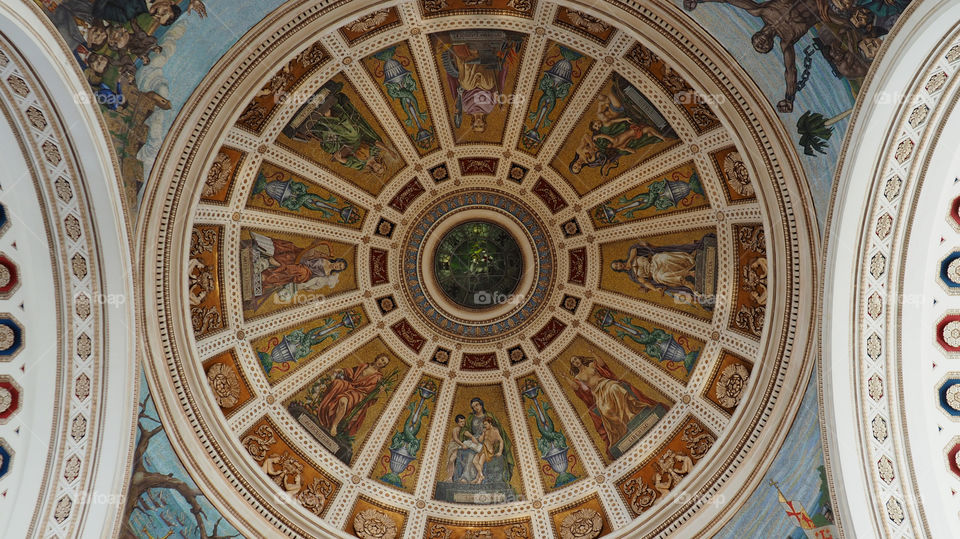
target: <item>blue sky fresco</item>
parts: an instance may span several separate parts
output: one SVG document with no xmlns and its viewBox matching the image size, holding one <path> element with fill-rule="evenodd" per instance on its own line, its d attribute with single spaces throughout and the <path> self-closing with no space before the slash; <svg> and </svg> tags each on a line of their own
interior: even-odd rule
<svg viewBox="0 0 960 539">
<path fill-rule="evenodd" d="M 191 513 L 191 507 L 182 496 L 170 489 L 152 489 L 142 496 L 142 506 L 149 509 L 145 512 L 136 508 L 129 517 L 128 522 L 139 538 L 164 537 L 168 532 L 173 531 L 172 537 L 199 537 L 196 520 Z M 164 430 L 152 437 L 143 459 L 146 471 L 172 475 L 196 490 L 196 485 L 186 472 L 172 448 Z M 156 409 L 148 388 L 146 379 L 141 370 L 141 403 L 145 403 L 146 418 L 141 419 L 141 425 L 149 431 L 158 425 Z M 209 503 L 205 497 L 201 496 L 196 498 L 205 518 L 207 533 L 211 532 L 214 526 L 223 516 Z M 217 535 L 242 537 L 225 519 L 220 521 L 217 530 Z"/>
<path fill-rule="evenodd" d="M 815 370 L 808 384 L 800 409 L 784 443 L 773 464 L 759 486 L 731 521 L 716 535 L 714 539 L 740 539 L 747 537 L 783 538 L 798 530 L 794 520 L 787 516 L 778 501 L 776 489 L 769 485 L 770 480 L 777 481 L 787 499 L 800 502 L 812 517 L 817 509 L 820 493 L 820 476 L 817 468 L 824 464 L 818 413 L 816 376 Z"/>
<path fill-rule="evenodd" d="M 146 120 L 150 130 L 148 140 L 137 155 L 144 166 L 144 178 L 148 177 L 163 140 L 181 109 L 195 89 L 218 60 L 252 27 L 283 2 L 279 0 L 236 0 L 231 2 L 207 2 L 207 17 L 201 18 L 192 13 L 183 15 L 160 36 L 159 45 L 164 49 L 160 54 L 153 54 L 151 63 L 139 69 L 136 78 L 137 86 L 143 91 L 154 91 L 167 97 L 173 103 L 170 110 L 157 110 Z"/>
<path fill-rule="evenodd" d="M 796 127 L 797 121 L 805 111 L 819 112 L 829 119 L 854 107 L 854 96 L 849 83 L 833 75 L 830 65 L 818 51 L 812 57 L 810 78 L 804 89 L 797 93 L 793 112 L 788 114 L 777 113 L 794 142 L 807 176 L 822 233 L 828 210 L 834 173 L 848 122 L 847 117 L 834 125 L 834 131 L 825 154 L 806 156 L 797 142 L 799 138 Z M 750 39 L 762 26 L 762 22 L 744 11 L 726 4 L 706 3 L 687 13 L 720 42 L 742 66 L 768 98 L 773 108 L 783 98 L 785 88 L 783 59 L 778 42 L 771 52 L 764 54 L 756 53 Z M 802 69 L 804 49 L 813 45 L 814 31 L 811 31 L 796 44 L 798 66 Z M 682 6 L 682 0 L 673 0 L 677 6 Z"/>
</svg>

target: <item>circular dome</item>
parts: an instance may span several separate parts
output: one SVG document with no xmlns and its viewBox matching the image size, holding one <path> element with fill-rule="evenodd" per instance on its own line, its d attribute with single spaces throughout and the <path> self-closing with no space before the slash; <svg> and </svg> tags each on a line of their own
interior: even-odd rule
<svg viewBox="0 0 960 539">
<path fill-rule="evenodd" d="M 809 373 L 815 304 L 799 287 L 817 284 L 812 208 L 782 125 L 742 72 L 676 10 L 631 11 L 611 5 L 586 12 L 572 3 L 493 2 L 486 5 L 458 2 L 349 3 L 278 11 L 228 53 L 186 105 L 153 170 L 141 225 L 143 277 L 155 285 L 144 310 L 150 349 L 159 350 L 149 374 L 159 413 L 178 435 L 170 440 L 211 501 L 232 511 L 237 528 L 309 536 L 466 537 L 647 536 L 680 529 L 704 533 L 743 503 L 782 442 Z"/>
</svg>

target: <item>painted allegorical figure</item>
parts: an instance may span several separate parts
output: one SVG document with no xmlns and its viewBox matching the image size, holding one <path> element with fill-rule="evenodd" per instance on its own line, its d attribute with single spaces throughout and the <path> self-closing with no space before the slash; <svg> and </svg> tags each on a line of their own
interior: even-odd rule
<svg viewBox="0 0 960 539">
<path fill-rule="evenodd" d="M 779 39 L 784 64 L 785 90 L 783 99 L 776 104 L 780 113 L 792 113 L 796 94 L 802 88 L 809 70 L 798 80 L 796 44 L 812 29 L 820 29 L 818 47 L 839 78 L 858 79 L 864 77 L 881 43 L 881 37 L 886 34 L 910 0 L 770 0 L 763 2 L 752 0 L 684 0 L 684 9 L 693 10 L 698 4 L 711 2 L 726 3 L 760 19 L 764 25 L 753 36 L 751 40 L 754 49 L 761 54 L 767 54 L 774 48 L 775 37 Z"/>
<path fill-rule="evenodd" d="M 697 283 L 696 266 L 696 256 L 699 251 L 703 250 L 708 242 L 715 242 L 717 236 L 711 232 L 699 240 L 688 244 L 657 246 L 641 240 L 631 246 L 625 259 L 613 260 L 611 267 L 614 271 L 626 273 L 631 280 L 647 291 L 659 290 L 666 294 L 691 296 L 705 309 L 712 310 L 715 301 L 712 296 L 701 292 L 703 283 Z"/>
<path fill-rule="evenodd" d="M 633 154 L 642 147 L 675 137 L 675 133 L 662 116 L 651 103 L 620 75 L 615 74 L 609 92 L 600 93 L 596 99 L 597 107 L 589 124 L 589 131 L 582 136 L 573 159 L 568 166 L 570 173 L 578 174 L 585 168 L 599 168 L 600 175 L 607 176 L 614 169 L 618 168 L 622 157 Z"/>
<path fill-rule="evenodd" d="M 452 434 L 458 438 L 459 443 L 448 444 L 446 460 L 448 475 L 445 479 L 451 482 L 469 482 L 473 483 L 494 482 L 508 483 L 513 473 L 514 460 L 511 441 L 499 419 L 486 410 L 482 399 L 475 397 L 470 401 L 471 412 L 465 419 L 459 416 Z"/>
<path fill-rule="evenodd" d="M 292 176 L 279 171 L 267 173 L 262 169 L 258 174 L 250 194 L 251 201 L 257 195 L 267 207 L 278 206 L 294 212 L 305 210 L 319 213 L 325 219 L 332 219 L 335 215 L 339 222 L 350 224 L 358 222 L 362 214 L 352 205 L 332 194 L 326 198 L 312 191 L 311 186 L 304 182 L 295 180 Z"/>
<path fill-rule="evenodd" d="M 284 135 L 301 142 L 315 142 L 335 161 L 346 168 L 372 174 L 381 178 L 387 171 L 385 159 L 398 157 L 393 149 L 388 146 L 357 109 L 347 94 L 343 92 L 343 83 L 332 79 L 324 84 L 321 88 L 295 115 L 283 131 Z"/>
<path fill-rule="evenodd" d="M 534 149 L 543 143 L 543 137 L 555 120 L 552 115 L 559 103 L 567 97 L 574 84 L 574 77 L 579 79 L 582 75 L 582 68 L 577 63 L 584 55 L 558 44 L 557 48 L 560 58 L 548 60 L 549 68 L 543 72 L 538 87 L 540 94 L 535 109 L 529 112 L 527 121 L 531 123 L 529 128 L 523 135 L 522 144 L 529 149 Z"/>
<path fill-rule="evenodd" d="M 254 270 L 259 272 L 262 291 L 246 302 L 245 309 L 255 310 L 274 293 L 285 297 L 291 296 L 298 291 L 311 291 L 326 287 L 331 288 L 337 284 L 340 273 L 349 267 L 345 259 L 332 256 L 329 243 L 322 240 L 317 240 L 307 247 L 299 247 L 291 241 L 269 237 L 255 232 L 250 232 L 251 240 L 242 241 L 242 247 L 250 250 L 257 255 L 257 261 L 254 265 Z"/>
<path fill-rule="evenodd" d="M 388 95 L 399 102 L 406 116 L 404 124 L 415 130 L 411 135 L 414 142 L 422 149 L 430 148 L 433 143 L 434 135 L 429 125 L 429 116 L 427 112 L 422 110 L 418 95 L 417 83 L 412 74 L 405 66 L 411 59 L 404 57 L 397 59 L 397 46 L 393 46 L 376 53 L 373 56 L 382 62 L 382 78 L 384 87 Z"/>
<path fill-rule="evenodd" d="M 343 427 L 347 435 L 354 436 L 364 420 L 367 408 L 376 402 L 375 392 L 384 378 L 383 370 L 390 362 L 389 356 L 381 353 L 372 361 L 362 363 L 353 367 L 335 370 L 329 382 L 312 387 L 309 393 L 310 397 L 316 404 L 312 409 L 319 421 L 320 425 L 336 437 L 342 421 L 351 413 L 349 420 Z"/>
<path fill-rule="evenodd" d="M 570 361 L 570 374 L 564 376 L 576 395 L 582 400 L 587 407 L 594 426 L 607 446 L 607 450 L 627 434 L 631 420 L 647 408 L 655 407 L 658 403 L 642 394 L 639 390 L 627 381 L 616 376 L 600 358 L 574 356 Z"/>
<path fill-rule="evenodd" d="M 621 196 L 616 202 L 612 201 L 604 203 L 597 207 L 594 215 L 600 221 L 607 224 L 619 223 L 618 214 L 627 219 L 634 219 L 636 214 L 650 208 L 660 211 L 692 205 L 691 199 L 697 195 L 706 196 L 698 175 L 695 171 L 686 180 L 680 179 L 663 179 L 649 184 L 646 190 L 631 197 Z"/>
<path fill-rule="evenodd" d="M 455 104 L 454 123 L 457 129 L 461 127 L 465 115 L 469 119 L 471 131 L 481 133 L 487 129 L 487 116 L 493 112 L 497 106 L 505 106 L 500 97 L 504 93 L 509 69 L 517 64 L 521 45 L 521 38 L 518 34 L 497 30 L 460 30 L 438 34 L 442 65 L 445 72 L 450 94 Z"/>
</svg>

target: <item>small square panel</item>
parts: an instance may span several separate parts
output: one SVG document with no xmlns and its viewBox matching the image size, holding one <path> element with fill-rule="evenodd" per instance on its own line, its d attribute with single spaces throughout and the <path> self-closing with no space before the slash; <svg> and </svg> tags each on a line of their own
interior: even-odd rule
<svg viewBox="0 0 960 539">
<path fill-rule="evenodd" d="M 517 345 L 507 350 L 507 355 L 511 366 L 515 365 L 528 359 L 527 355 L 521 346 Z"/>
<path fill-rule="evenodd" d="M 381 313 L 385 315 L 392 311 L 396 309 L 396 303 L 394 298 L 391 294 L 383 297 L 377 298 L 377 305 Z"/>
<path fill-rule="evenodd" d="M 394 223 L 384 218 L 380 218 L 374 231 L 375 235 L 387 238 L 392 238 L 395 227 Z"/>
<path fill-rule="evenodd" d="M 451 355 L 451 351 L 448 349 L 442 347 L 438 347 L 432 356 L 431 361 L 444 366 L 448 365 Z"/>
<path fill-rule="evenodd" d="M 527 168 L 512 162 L 508 174 L 508 179 L 516 183 L 522 183 L 526 176 L 528 172 Z"/>
<path fill-rule="evenodd" d="M 563 309 L 571 313 L 571 314 L 575 314 L 579 306 L 581 299 L 576 297 L 568 295 L 564 295 L 560 305 Z"/>
<path fill-rule="evenodd" d="M 431 178 L 435 183 L 439 183 L 445 181 L 449 179 L 449 174 L 448 169 L 446 163 L 444 163 L 429 169 L 428 171 Z"/>
<path fill-rule="evenodd" d="M 568 238 L 576 236 L 581 233 L 581 229 L 575 217 L 563 223 L 561 226 L 564 236 L 564 237 Z"/>
</svg>

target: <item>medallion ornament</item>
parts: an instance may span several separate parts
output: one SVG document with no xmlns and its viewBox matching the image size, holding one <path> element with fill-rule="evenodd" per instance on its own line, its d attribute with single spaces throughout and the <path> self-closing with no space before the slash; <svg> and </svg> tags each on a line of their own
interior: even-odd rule
<svg viewBox="0 0 960 539">
<path fill-rule="evenodd" d="M 603 525 L 603 520 L 600 514 L 596 510 L 588 508 L 583 508 L 565 517 L 560 526 L 560 535 L 561 539 L 593 539 L 599 536 Z"/>
<path fill-rule="evenodd" d="M 394 539 L 397 535 L 397 526 L 385 513 L 372 509 L 367 509 L 357 514 L 354 519 L 354 527 L 358 536 L 362 539 Z"/>
</svg>

